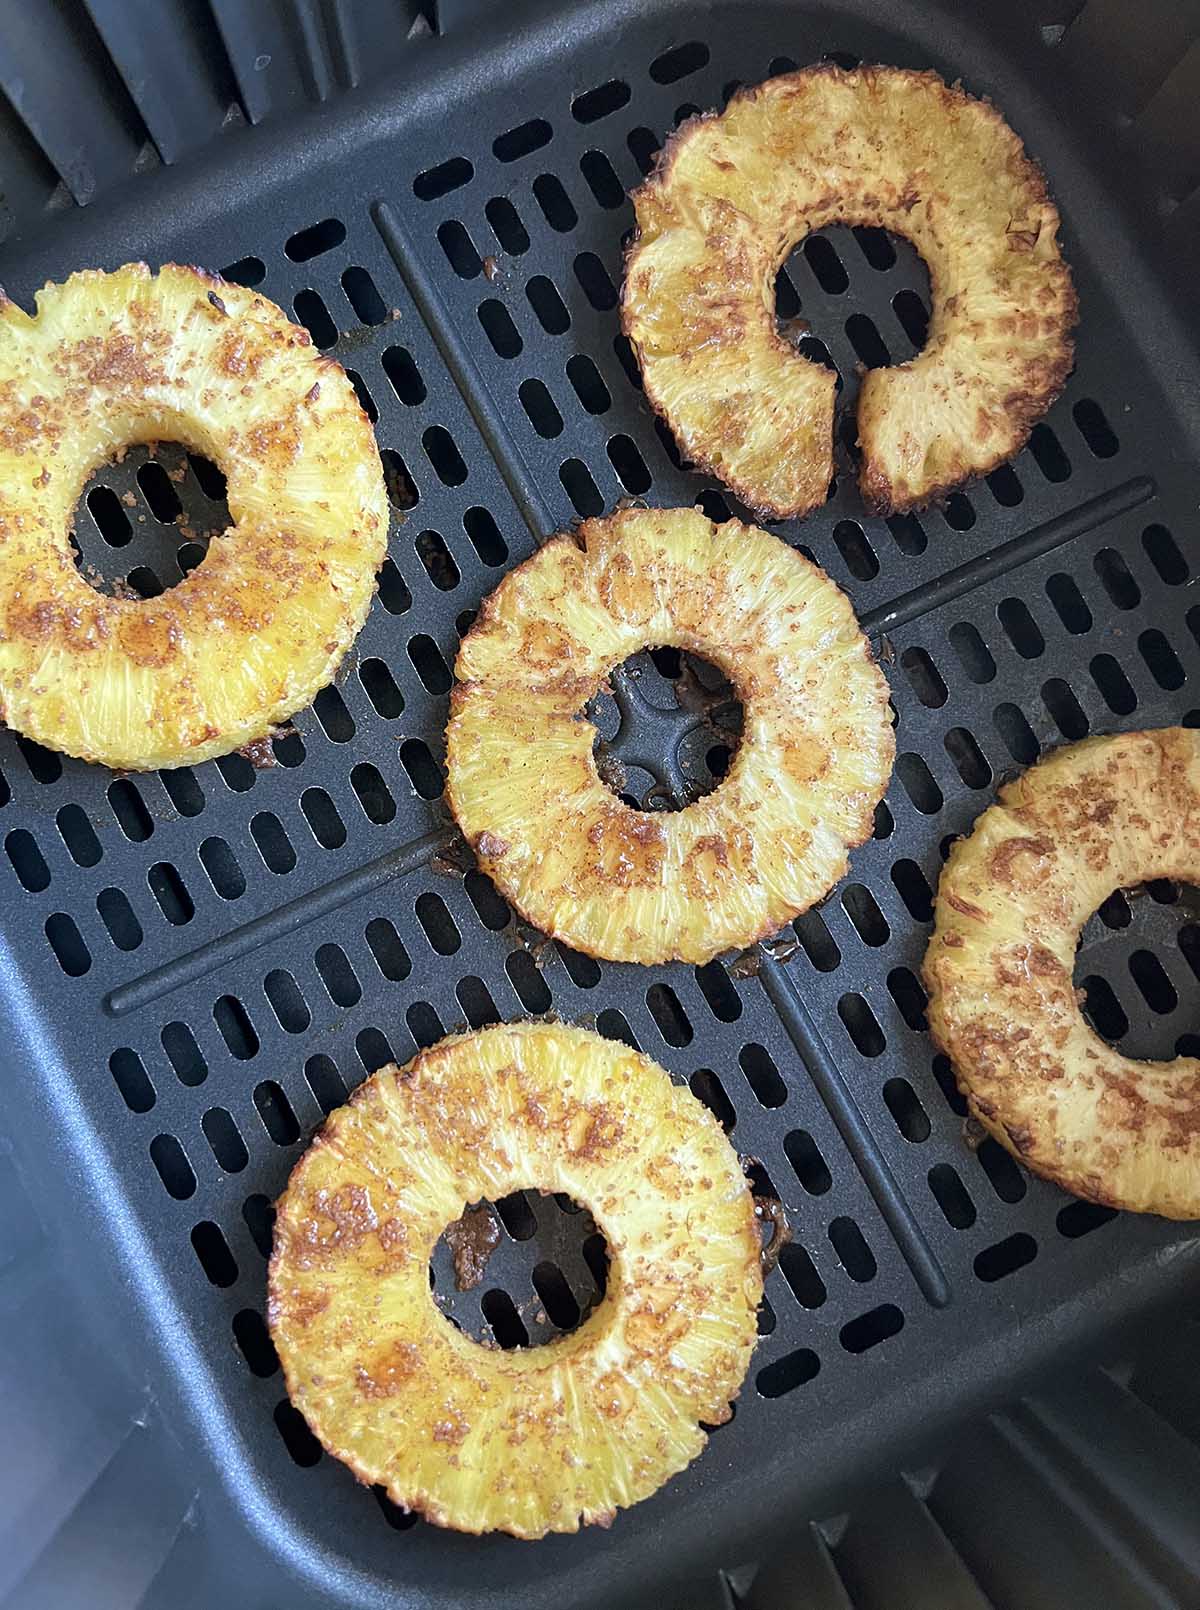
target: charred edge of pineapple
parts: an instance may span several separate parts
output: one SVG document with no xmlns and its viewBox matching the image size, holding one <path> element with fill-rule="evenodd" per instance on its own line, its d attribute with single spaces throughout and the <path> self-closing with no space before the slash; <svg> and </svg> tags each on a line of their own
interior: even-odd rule
<svg viewBox="0 0 1200 1610">
<path fill-rule="evenodd" d="M 989 96 L 966 92 L 960 79 L 949 83 L 931 69 L 905 69 L 879 64 L 861 64 L 852 70 L 824 61 L 735 90 L 722 111 L 704 110 L 684 120 L 670 133 L 655 156 L 651 172 L 630 194 L 636 215 L 641 194 L 666 187 L 680 153 L 703 126 L 722 117 L 735 103 L 756 100 L 773 85 L 825 77 L 843 80 L 861 78 L 869 84 L 884 73 L 890 80 L 929 86 L 946 102 L 981 107 L 992 123 L 1014 138 L 1021 179 L 1033 200 L 1051 208 L 1054 235 L 1058 236 L 1062 221 L 1040 161 L 1033 157 Z M 1073 331 L 1078 322 L 1079 298 L 1068 265 L 1060 259 L 1065 276 L 1065 298 L 1059 343 L 1050 349 L 1042 385 L 1013 393 L 1005 400 L 1012 425 L 1011 446 L 995 453 L 986 465 L 963 468 L 961 473 L 948 475 L 919 496 L 897 499 L 890 479 L 870 466 L 860 451 L 859 488 L 868 512 L 880 516 L 917 511 L 938 505 L 956 490 L 993 472 L 1023 449 L 1033 427 L 1061 395 L 1074 366 Z M 690 466 L 717 476 L 757 519 L 779 520 L 803 517 L 828 501 L 826 497 L 789 505 L 756 503 L 754 489 L 727 475 L 712 459 L 684 442 L 655 393 L 643 362 L 640 346 L 631 328 L 634 318 L 629 307 L 630 272 L 642 243 L 642 228 L 637 222 L 623 253 L 623 279 L 620 300 L 620 327 L 635 352 L 647 400 L 671 431 Z M 777 336 L 779 348 L 794 360 L 805 361 L 783 339 Z M 784 261 L 806 237 L 801 236 L 788 247 Z M 839 221 L 871 226 L 870 218 Z M 832 477 L 834 456 L 831 442 L 830 460 Z M 931 301 L 936 302 L 931 273 Z"/>
<path fill-rule="evenodd" d="M 1009 1091 L 1015 1088 L 1019 1111 L 1005 1111 L 1004 1099 L 993 1099 L 1001 1084 L 994 1074 L 985 1077 L 988 1088 L 981 1091 L 976 1082 L 993 1044 L 1008 1062 L 1011 1042 L 1004 1036 L 977 1026 L 971 1014 L 944 1002 L 948 990 L 936 964 L 939 954 L 957 945 L 943 938 L 941 919 L 943 902 L 962 912 L 953 892 L 943 896 L 941 880 L 935 904 L 935 925 L 922 961 L 919 977 L 927 995 L 928 1031 L 934 1050 L 949 1060 L 957 1086 L 967 1105 L 969 1117 L 1032 1174 L 1077 1197 L 1119 1211 L 1146 1212 L 1173 1220 L 1193 1220 L 1200 1216 L 1200 1187 L 1195 1187 L 1189 1203 L 1185 1192 L 1172 1198 L 1146 1196 L 1135 1202 L 1112 1186 L 1101 1172 L 1059 1160 L 1062 1137 L 1054 1113 L 1039 1102 L 1031 1113 L 1028 1094 L 1018 1070 L 1012 1070 L 1003 1081 Z M 1083 744 L 1119 743 L 1124 740 L 1152 739 L 1159 751 L 1159 767 L 1163 771 L 1177 766 L 1180 758 L 1172 750 L 1172 739 L 1185 728 L 1146 729 L 1059 745 L 999 790 L 995 801 L 976 820 L 970 833 L 956 841 L 941 878 L 952 872 L 955 855 L 967 846 L 984 819 L 994 811 L 1015 810 L 1019 784 L 1027 777 Z M 1123 1126 L 1138 1136 L 1154 1113 L 1135 1080 L 1120 1080 L 1119 1089 L 1133 1111 Z M 1178 1118 L 1183 1129 L 1200 1135 L 1200 1100 L 1189 1115 Z M 1155 1080 L 1161 1080 L 1163 1070 L 1194 1059 L 1178 1056 L 1163 1063 L 1142 1063 L 1157 1070 Z M 1150 866 L 1144 878 L 1185 875 Z M 976 1148 L 983 1135 L 966 1143 Z M 1176 1189 L 1172 1178 L 1166 1189 Z"/>
</svg>

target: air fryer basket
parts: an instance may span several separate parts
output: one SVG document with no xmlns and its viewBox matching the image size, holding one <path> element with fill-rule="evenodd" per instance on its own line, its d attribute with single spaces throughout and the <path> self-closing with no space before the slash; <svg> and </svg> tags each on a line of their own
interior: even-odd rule
<svg viewBox="0 0 1200 1610">
<path fill-rule="evenodd" d="M 951 1073 L 927 1040 L 918 975 L 942 853 L 1017 768 L 1083 735 L 1200 719 L 1189 686 L 1200 668 L 1200 608 L 1192 598 L 1200 433 L 1185 401 L 1198 376 L 1186 339 L 1051 84 L 960 16 L 918 6 L 826 5 L 595 1 L 564 14 L 511 14 L 405 57 L 377 88 L 157 175 L 1 254 L 0 279 L 15 299 L 79 266 L 176 260 L 218 268 L 288 308 L 350 372 L 383 449 L 393 510 L 389 555 L 370 620 L 337 679 L 255 765 L 239 755 L 174 773 L 118 777 L 0 733 L 0 1013 L 10 1045 L 6 1111 L 14 1184 L 42 1224 L 25 1261 L 59 1260 L 97 1342 L 74 1366 L 104 1387 L 114 1350 L 167 1432 L 153 1495 L 184 1493 L 247 1526 L 245 1603 L 520 1607 L 647 1602 L 684 1576 L 750 1558 L 876 1463 L 1177 1291 L 1196 1269 L 1194 1231 L 1073 1201 L 1027 1176 L 991 1141 L 970 1150 Z M 686 466 L 646 405 L 615 313 L 633 188 L 672 125 L 753 80 L 826 55 L 932 67 L 995 99 L 1048 171 L 1082 305 L 1076 374 L 1016 461 L 923 515 L 865 516 L 845 450 L 831 501 L 811 519 L 777 526 L 847 589 L 889 675 L 898 724 L 896 777 L 846 881 L 794 926 L 796 944 L 701 968 L 601 965 L 532 937 L 458 849 L 441 796 L 442 735 L 456 647 L 486 592 L 552 530 L 628 496 L 740 514 L 732 498 Z M 321 1452 L 286 1399 L 262 1313 L 273 1200 L 314 1129 L 365 1073 L 465 1025 L 550 1011 L 642 1046 L 719 1115 L 762 1189 L 783 1199 L 796 1236 L 766 1288 L 759 1347 L 735 1416 L 693 1467 L 605 1531 L 528 1546 L 443 1534 L 379 1501 Z M 1155 887 L 1141 899 L 1114 898 L 1086 928 L 1078 972 L 1095 1025 L 1135 1055 L 1194 1054 L 1200 919 L 1195 891 Z M 808 322 L 801 349 L 835 366 L 850 399 L 859 365 L 907 359 L 922 341 L 929 288 L 914 252 L 872 231 L 828 230 L 793 254 L 778 288 L 780 314 Z M 94 480 L 77 516 L 83 562 L 148 594 L 179 579 L 223 519 L 221 476 L 171 447 L 135 450 Z M 478 1292 L 438 1292 L 465 1326 L 509 1344 L 571 1322 L 594 1298 L 604 1263 L 573 1213 L 536 1193 L 506 1213 L 506 1236 Z M 597 714 L 637 796 L 720 772 L 723 745 L 674 699 L 671 656 L 646 655 Z"/>
</svg>

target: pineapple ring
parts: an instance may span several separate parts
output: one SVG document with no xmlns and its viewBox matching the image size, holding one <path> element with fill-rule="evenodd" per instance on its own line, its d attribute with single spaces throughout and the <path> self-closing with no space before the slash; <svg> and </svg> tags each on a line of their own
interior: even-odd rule
<svg viewBox="0 0 1200 1610">
<path fill-rule="evenodd" d="M 193 764 L 260 738 L 308 702 L 328 681 L 366 617 L 386 542 L 387 508 L 381 465 L 369 424 L 341 367 L 313 350 L 310 337 L 264 297 L 194 268 L 166 264 L 157 275 L 136 262 L 111 273 L 84 271 L 38 292 L 36 318 L 0 297 L 0 719 L 46 746 L 115 768 L 144 769 Z M 178 587 L 153 600 L 106 597 L 89 584 L 76 567 L 70 538 L 74 507 L 90 474 L 131 442 L 173 438 L 219 462 L 226 474 L 233 525 Z"/>
<path fill-rule="evenodd" d="M 332 1115 L 295 1167 L 278 1208 L 269 1278 L 268 1318 L 291 1398 L 323 1444 L 364 1482 L 383 1484 L 392 1499 L 438 1524 L 469 1532 L 503 1530 L 525 1539 L 611 1521 L 616 1510 L 644 1499 L 698 1455 L 708 1439 L 700 1424 L 727 1421 L 754 1348 L 762 1280 L 756 1210 L 738 1159 L 712 1114 L 650 1059 L 585 1029 L 524 1021 L 446 1039 L 402 1068 L 383 1067 Z M 500 1197 L 533 1182 L 588 1206 L 607 1239 L 610 1265 L 606 1294 L 583 1326 L 536 1349 L 488 1350 L 461 1333 L 436 1307 L 429 1285 L 429 1258 L 444 1228 L 475 1200 Z"/>
<path fill-rule="evenodd" d="M 932 1034 L 952 1062 L 971 1111 L 998 1141 L 1036 1173 L 1083 1197 L 1117 1207 L 1187 1219 L 1200 1217 L 1200 1059 L 1142 1062 L 1122 1055 L 1093 1032 L 1080 1013 L 1073 984 L 1075 953 L 1082 924 L 1113 890 L 1164 877 L 1200 884 L 1200 733 L 1179 727 L 1086 740 L 1059 750 L 1007 786 L 950 855 L 938 889 L 935 929 L 924 964 Z"/>
<path fill-rule="evenodd" d="M 668 422 L 689 459 L 719 474 L 748 506 L 775 518 L 801 515 L 825 501 L 833 472 L 834 374 L 797 354 L 775 329 L 774 277 L 797 241 L 831 223 L 883 226 L 912 240 L 930 269 L 932 312 L 925 349 L 908 363 L 870 371 L 863 377 L 858 404 L 862 493 L 869 506 L 883 513 L 918 506 L 1012 457 L 1059 392 L 1072 365 L 1076 296 L 1057 242 L 1059 216 L 1037 167 L 995 109 L 928 73 L 873 66 L 848 72 L 824 63 L 736 94 L 723 114 L 689 120 L 665 145 L 656 173 L 633 194 L 638 230 L 628 258 L 621 318 L 641 363 L 647 397 Z"/>
<path fill-rule="evenodd" d="M 715 526 L 697 510 L 628 510 L 582 523 L 574 537 L 559 535 L 504 579 L 461 644 L 447 736 L 447 794 L 455 815 L 483 868 L 530 922 L 581 951 L 614 960 L 654 963 L 676 958 L 697 964 L 768 935 L 823 896 L 847 871 L 847 850 L 871 835 L 874 808 L 886 788 L 895 751 L 886 684 L 844 593 L 818 568 L 775 536 L 733 520 Z M 596 729 L 577 713 L 616 665 L 646 645 L 674 645 L 712 660 L 728 675 L 745 706 L 744 735 L 728 774 L 713 792 L 683 810 L 663 815 L 630 809 L 603 784 L 592 756 Z"/>
</svg>

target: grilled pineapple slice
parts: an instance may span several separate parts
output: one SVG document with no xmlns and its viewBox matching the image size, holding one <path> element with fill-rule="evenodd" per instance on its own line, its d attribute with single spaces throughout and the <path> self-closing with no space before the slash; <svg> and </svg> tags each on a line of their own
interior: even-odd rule
<svg viewBox="0 0 1200 1610">
<path fill-rule="evenodd" d="M 328 1121 L 296 1167 L 278 1209 L 270 1271 L 269 1322 L 291 1397 L 324 1445 L 363 1481 L 384 1484 L 391 1499 L 439 1524 L 470 1532 L 502 1530 L 527 1539 L 612 1519 L 616 1510 L 648 1496 L 701 1452 L 709 1426 L 727 1419 L 754 1347 L 762 1281 L 754 1204 L 734 1152 L 712 1115 L 650 1059 L 586 1030 L 528 1021 L 449 1038 L 405 1067 L 380 1069 Z M 435 1305 L 429 1284 L 429 1257 L 442 1231 L 470 1203 L 532 1186 L 567 1193 L 590 1210 L 607 1240 L 610 1265 L 606 1296 L 579 1329 L 538 1348 L 506 1352 L 487 1350 L 456 1329 Z"/>
<path fill-rule="evenodd" d="M 1186 1056 L 1155 1064 L 1126 1058 L 1096 1035 L 1082 1018 L 1071 978 L 1082 923 L 1115 889 L 1162 877 L 1200 883 L 1200 732 L 1170 728 L 1088 740 L 1059 750 L 1007 786 L 965 839 L 955 845 L 939 882 L 935 930 L 924 964 L 931 1031 L 952 1062 L 971 1111 L 998 1141 L 1035 1172 L 1090 1200 L 1174 1218 L 1200 1218 L 1200 1060 Z"/>
<path fill-rule="evenodd" d="M 558 536 L 500 583 L 461 645 L 447 741 L 448 799 L 483 868 L 530 922 L 587 954 L 644 964 L 676 958 L 696 963 L 763 937 L 822 897 L 847 869 L 847 848 L 867 838 L 895 756 L 886 685 L 845 596 L 827 575 L 777 538 L 734 520 L 715 526 L 696 510 L 628 510 L 582 524 L 574 536 Z M 676 645 L 719 664 L 745 704 L 744 736 L 728 775 L 710 795 L 673 814 L 629 809 L 600 780 L 592 754 L 597 731 L 579 712 L 613 668 L 646 645 Z"/>
<path fill-rule="evenodd" d="M 257 739 L 306 704 L 329 679 L 365 619 L 386 540 L 387 519 L 382 470 L 370 427 L 340 365 L 315 353 L 309 336 L 264 297 L 193 268 L 166 265 L 155 275 L 139 262 L 110 273 L 84 271 L 38 293 L 36 318 L 6 299 L 0 300 L 0 718 L 48 747 L 121 769 L 146 769 L 197 762 Z M 70 536 L 73 508 L 90 473 L 132 442 L 175 439 L 217 461 L 227 476 L 233 527 L 213 541 L 205 560 L 175 588 L 153 601 L 105 597 L 88 584 L 75 565 Z"/>
<path fill-rule="evenodd" d="M 734 96 L 723 115 L 692 119 L 669 140 L 654 175 L 633 195 L 638 231 L 627 261 L 622 322 L 641 363 L 647 397 L 669 422 L 687 457 L 717 473 L 751 507 L 773 517 L 799 516 L 825 501 L 833 470 L 834 374 L 798 355 L 777 331 L 774 316 L 775 274 L 799 239 L 831 223 L 881 225 L 912 240 L 929 266 L 933 307 L 926 346 L 913 361 L 865 375 L 858 405 L 862 492 L 869 505 L 884 512 L 917 506 L 1011 457 L 1059 392 L 1071 366 L 1076 297 L 1057 243 L 1058 216 L 1039 171 L 994 108 L 946 85 L 937 75 L 876 66 L 849 71 L 823 65 L 780 77 Z"/>
</svg>

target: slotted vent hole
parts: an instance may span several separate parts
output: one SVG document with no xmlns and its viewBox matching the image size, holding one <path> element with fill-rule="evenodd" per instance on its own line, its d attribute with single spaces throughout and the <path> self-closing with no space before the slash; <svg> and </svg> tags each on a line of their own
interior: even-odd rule
<svg viewBox="0 0 1200 1610">
<path fill-rule="evenodd" d="M 195 909 L 193 900 L 178 870 L 171 863 L 159 862 L 151 866 L 147 873 L 147 883 L 156 902 L 163 915 L 172 926 L 184 926 L 193 918 Z"/>
<path fill-rule="evenodd" d="M 931 1168 L 928 1175 L 929 1188 L 948 1223 L 956 1229 L 968 1229 L 975 1223 L 977 1215 L 975 1206 L 964 1184 L 953 1166 L 947 1163 L 938 1163 Z"/>
<path fill-rule="evenodd" d="M 498 160 L 505 163 L 514 162 L 548 144 L 552 137 L 553 132 L 550 124 L 541 118 L 533 118 L 497 136 L 493 143 L 493 151 Z"/>
<path fill-rule="evenodd" d="M 860 1284 L 872 1281 L 877 1271 L 876 1260 L 859 1226 L 850 1217 L 840 1216 L 831 1221 L 828 1232 L 829 1239 L 839 1262 L 851 1279 Z"/>
<path fill-rule="evenodd" d="M 990 1137 L 981 1143 L 976 1152 L 976 1158 L 992 1189 L 1000 1200 L 1010 1204 L 1021 1201 L 1028 1191 L 1025 1175 L 1009 1152 Z"/>
<path fill-rule="evenodd" d="M 366 1074 L 370 1075 L 382 1067 L 395 1062 L 396 1058 L 386 1035 L 375 1026 L 370 1026 L 359 1032 L 355 1040 L 356 1052 Z M 407 1020 L 418 1046 L 424 1048 L 435 1043 L 444 1036 L 445 1031 L 433 1010 L 427 1003 L 417 1002 L 407 1012 Z"/>
<path fill-rule="evenodd" d="M 221 277 L 230 283 L 237 284 L 247 288 L 254 288 L 266 278 L 266 266 L 262 260 L 256 256 L 250 255 L 242 258 L 231 264 L 225 266 L 220 272 Z"/>
<path fill-rule="evenodd" d="M 233 1318 L 232 1327 L 235 1340 L 242 1355 L 254 1375 L 260 1378 L 268 1378 L 279 1370 L 279 1362 L 263 1316 L 258 1310 L 249 1308 L 239 1311 Z"/>
<path fill-rule="evenodd" d="M 323 1451 L 321 1445 L 309 1427 L 302 1414 L 288 1399 L 284 1398 L 278 1402 L 273 1412 L 274 1422 L 291 1460 L 300 1468 L 311 1468 L 320 1462 Z"/>
<path fill-rule="evenodd" d="M 320 293 L 309 286 L 299 291 L 293 299 L 293 310 L 296 318 L 308 331 L 317 347 L 322 350 L 332 347 L 338 339 L 337 325 Z"/>
<path fill-rule="evenodd" d="M 249 1015 L 243 1003 L 234 995 L 226 994 L 219 998 L 213 1008 L 213 1018 L 230 1052 L 236 1059 L 245 1061 L 253 1058 L 259 1050 L 259 1039 Z"/>
<path fill-rule="evenodd" d="M 285 253 L 294 262 L 304 262 L 333 249 L 342 244 L 346 237 L 345 225 L 337 218 L 330 217 L 313 224 L 292 234 L 285 243 Z"/>
<path fill-rule="evenodd" d="M 828 1192 L 832 1184 L 832 1176 L 814 1137 L 806 1129 L 795 1129 L 788 1133 L 784 1141 L 784 1150 L 799 1183 L 809 1195 L 820 1196 Z"/>
<path fill-rule="evenodd" d="M 360 265 L 350 265 L 342 273 L 341 282 L 348 301 L 362 324 L 369 326 L 376 326 L 384 323 L 388 315 L 388 310 L 369 271 Z"/>
<path fill-rule="evenodd" d="M 820 972 L 832 972 L 841 964 L 841 953 L 818 909 L 813 908 L 794 919 L 793 928 L 810 963 Z"/>
<path fill-rule="evenodd" d="M 162 1182 L 169 1195 L 177 1200 L 186 1200 L 194 1194 L 197 1186 L 196 1177 L 185 1151 L 177 1138 L 173 1134 L 165 1133 L 157 1135 L 150 1143 L 150 1155 Z"/>
<path fill-rule="evenodd" d="M 275 969 L 264 979 L 264 991 L 280 1025 L 286 1032 L 295 1034 L 305 1032 L 311 1021 L 311 1014 L 300 988 L 293 976 L 284 969 Z"/>
<path fill-rule="evenodd" d="M 512 256 L 520 256 L 529 249 L 530 239 L 519 213 L 511 200 L 506 197 L 494 197 L 486 203 L 485 212 L 489 223 L 498 243 L 505 252 Z"/>
<path fill-rule="evenodd" d="M 444 221 L 437 229 L 437 237 L 449 263 L 460 278 L 471 280 L 482 272 L 482 260 L 465 226 L 457 218 Z"/>
<path fill-rule="evenodd" d="M 667 85 L 676 82 L 706 66 L 710 59 L 710 50 L 702 41 L 689 41 L 673 47 L 655 58 L 649 69 L 650 77 L 658 84 Z"/>
<path fill-rule="evenodd" d="M 772 1056 L 762 1045 L 751 1042 L 744 1045 L 739 1055 L 739 1062 L 743 1073 L 760 1105 L 769 1109 L 781 1106 L 787 1100 L 787 1087 Z"/>
<path fill-rule="evenodd" d="M 760 1368 L 755 1377 L 756 1391 L 765 1398 L 772 1399 L 781 1397 L 815 1379 L 821 1369 L 818 1355 L 809 1348 L 800 1348 L 784 1355 Z"/>
<path fill-rule="evenodd" d="M 244 1141 L 232 1114 L 224 1107 L 212 1107 L 203 1115 L 202 1128 L 217 1163 L 226 1173 L 239 1173 L 246 1167 L 249 1155 Z"/>
<path fill-rule="evenodd" d="M 242 1212 L 244 1221 L 259 1254 L 265 1259 L 270 1257 L 272 1249 L 275 1208 L 270 1199 L 261 1193 L 253 1193 L 243 1204 Z"/>
<path fill-rule="evenodd" d="M 464 886 L 471 903 L 484 926 L 493 931 L 499 931 L 505 928 L 512 919 L 512 912 L 506 901 L 488 877 L 473 869 L 464 876 Z"/>
<path fill-rule="evenodd" d="M 524 1010 L 534 1016 L 548 1012 L 552 1005 L 552 997 L 543 975 L 532 955 L 523 948 L 510 952 L 505 961 L 505 970 Z"/>
<path fill-rule="evenodd" d="M 811 1310 L 821 1307 L 827 1299 L 827 1289 L 808 1251 L 795 1240 L 781 1247 L 779 1258 L 779 1270 L 796 1300 L 802 1307 Z"/>
<path fill-rule="evenodd" d="M 56 819 L 59 832 L 75 864 L 86 868 L 94 866 L 103 858 L 101 844 L 90 821 L 81 806 L 73 802 L 61 807 Z"/>
<path fill-rule="evenodd" d="M 322 1052 L 309 1057 L 304 1067 L 305 1079 L 322 1113 L 328 1114 L 344 1103 L 347 1095 L 347 1088 L 333 1060 Z"/>
<path fill-rule="evenodd" d="M 1033 1237 L 1025 1232 L 1017 1232 L 981 1251 L 974 1258 L 974 1270 L 977 1277 L 985 1283 L 993 1283 L 1011 1276 L 1033 1261 L 1037 1254 L 1037 1244 Z"/>
<path fill-rule="evenodd" d="M 270 871 L 278 875 L 286 874 L 294 869 L 298 857 L 282 824 L 272 812 L 259 812 L 251 819 L 250 830 L 252 838 L 264 863 Z"/>
<path fill-rule="evenodd" d="M 113 1052 L 109 1060 L 110 1071 L 122 1098 L 130 1111 L 137 1113 L 147 1112 L 153 1107 L 157 1098 L 155 1089 L 138 1054 L 130 1048 L 120 1048 Z"/>
<path fill-rule="evenodd" d="M 259 1084 L 254 1091 L 254 1103 L 265 1129 L 273 1142 L 280 1146 L 291 1146 L 298 1140 L 300 1131 L 298 1122 L 285 1093 L 277 1082 L 269 1080 Z"/>
<path fill-rule="evenodd" d="M 432 201 L 440 198 L 470 182 L 474 175 L 474 168 L 470 161 L 460 156 L 455 156 L 417 175 L 413 182 L 414 193 L 421 201 Z"/>
<path fill-rule="evenodd" d="M 22 736 L 17 737 L 17 748 L 31 775 L 38 783 L 47 785 L 57 782 L 62 775 L 63 765 L 61 757 L 56 753 Z M 7 784 L 3 784 L 3 791 L 7 799 Z"/>
<path fill-rule="evenodd" d="M 40 893 L 48 887 L 51 880 L 49 870 L 33 835 L 25 829 L 15 829 L 6 836 L 4 843 L 5 851 L 14 872 L 22 888 L 33 893 Z"/>
<path fill-rule="evenodd" d="M 46 919 L 44 931 L 51 948 L 62 970 L 70 977 L 81 977 L 90 970 L 92 963 L 91 954 L 73 918 L 68 913 L 56 912 Z"/>
<path fill-rule="evenodd" d="M 171 1067 L 180 1083 L 188 1087 L 196 1087 L 208 1078 L 207 1062 L 190 1028 L 183 1022 L 176 1021 L 167 1024 L 161 1032 L 161 1043 Z"/>
<path fill-rule="evenodd" d="M 365 815 L 370 822 L 378 826 L 390 823 L 396 815 L 396 803 L 378 768 L 368 762 L 361 762 L 352 769 L 350 775 L 351 786 Z"/>
<path fill-rule="evenodd" d="M 718 1075 L 713 1070 L 705 1068 L 695 1071 L 689 1082 L 692 1092 L 713 1115 L 721 1125 L 727 1135 L 733 1132 L 737 1118 L 736 1111 Z"/>
<path fill-rule="evenodd" d="M 205 1220 L 195 1225 L 191 1232 L 191 1241 L 198 1260 L 210 1283 L 221 1288 L 227 1288 L 236 1282 L 238 1275 L 237 1264 L 218 1225 L 211 1221 Z"/>
<path fill-rule="evenodd" d="M 478 1030 L 500 1022 L 500 1013 L 486 984 L 478 976 L 468 975 L 456 985 L 455 994 L 471 1029 Z"/>
<path fill-rule="evenodd" d="M 97 909 L 113 944 L 119 949 L 126 952 L 134 950 L 141 944 L 143 937 L 142 927 L 124 892 L 116 888 L 107 888 L 99 894 L 96 901 Z"/>
<path fill-rule="evenodd" d="M 846 1351 L 855 1355 L 861 1354 L 899 1334 L 904 1324 L 903 1312 L 893 1303 L 884 1303 L 844 1325 L 839 1332 L 840 1343 Z"/>
<path fill-rule="evenodd" d="M 580 170 L 598 204 L 607 211 L 623 207 L 626 198 L 625 189 L 607 156 L 599 150 L 589 150 L 580 157 Z"/>
</svg>

